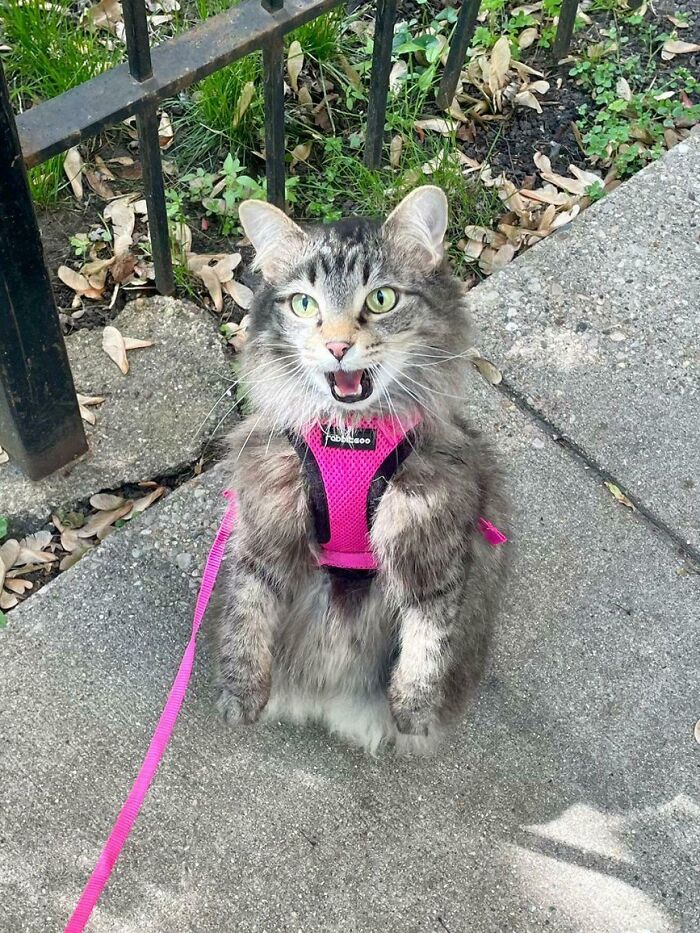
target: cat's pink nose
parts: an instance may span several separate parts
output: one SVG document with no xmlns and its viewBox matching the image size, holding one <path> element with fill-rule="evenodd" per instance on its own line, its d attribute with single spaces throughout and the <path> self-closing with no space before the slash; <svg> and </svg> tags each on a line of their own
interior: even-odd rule
<svg viewBox="0 0 700 933">
<path fill-rule="evenodd" d="M 329 351 L 337 360 L 341 360 L 351 346 L 349 343 L 341 341 L 332 341 L 326 343 L 326 346 Z"/>
</svg>

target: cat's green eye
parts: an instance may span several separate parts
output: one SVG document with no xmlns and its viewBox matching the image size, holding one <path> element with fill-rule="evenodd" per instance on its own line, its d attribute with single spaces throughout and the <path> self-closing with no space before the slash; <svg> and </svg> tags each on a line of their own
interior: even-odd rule
<svg viewBox="0 0 700 933">
<path fill-rule="evenodd" d="M 366 304 L 369 310 L 376 314 L 381 314 L 391 310 L 396 304 L 397 300 L 397 296 L 394 290 L 385 286 L 374 290 L 367 295 Z"/>
<path fill-rule="evenodd" d="M 298 317 L 305 318 L 310 318 L 316 316 L 319 309 L 316 301 L 309 295 L 299 293 L 294 295 L 291 300 L 291 306 L 293 311 Z"/>
</svg>

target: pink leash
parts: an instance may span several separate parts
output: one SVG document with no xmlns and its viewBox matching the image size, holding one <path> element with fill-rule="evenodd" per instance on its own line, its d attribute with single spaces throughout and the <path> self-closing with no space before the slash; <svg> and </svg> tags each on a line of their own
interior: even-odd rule
<svg viewBox="0 0 700 933">
<path fill-rule="evenodd" d="M 228 498 L 229 504 L 207 559 L 196 603 L 190 639 L 183 656 L 174 682 L 137 777 L 123 806 L 77 905 L 63 933 L 82 933 L 102 892 L 110 877 L 115 864 L 135 822 L 166 749 L 184 699 L 194 662 L 197 635 L 214 587 L 227 543 L 234 526 L 237 514 L 237 505 L 234 492 L 228 491 L 223 494 Z M 484 518 L 478 520 L 478 529 L 492 547 L 506 542 L 507 537 Z"/>
<path fill-rule="evenodd" d="M 82 933 L 105 886 L 136 819 L 166 749 L 186 693 L 194 661 L 196 646 L 196 637 L 209 602 L 222 560 L 226 544 L 234 525 L 237 513 L 236 500 L 232 493 L 226 492 L 229 504 L 207 559 L 194 613 L 191 635 L 176 676 L 154 734 L 138 775 L 122 808 L 96 865 L 82 893 L 79 901 L 63 933 Z"/>
</svg>

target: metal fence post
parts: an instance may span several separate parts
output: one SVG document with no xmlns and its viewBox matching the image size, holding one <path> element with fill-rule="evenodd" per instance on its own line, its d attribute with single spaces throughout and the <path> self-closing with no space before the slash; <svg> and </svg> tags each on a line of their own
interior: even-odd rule
<svg viewBox="0 0 700 933">
<path fill-rule="evenodd" d="M 461 6 L 446 63 L 437 94 L 437 104 L 442 109 L 447 109 L 452 103 L 461 71 L 464 65 L 468 48 L 473 35 L 481 2 L 481 0 L 462 0 Z"/>
<path fill-rule="evenodd" d="M 384 136 L 384 130 L 391 65 L 394 26 L 397 12 L 397 0 L 378 0 L 374 39 L 374 45 L 368 107 L 367 130 L 364 161 L 367 168 L 374 169 L 380 167 Z"/>
<path fill-rule="evenodd" d="M 136 119 L 143 175 L 144 188 L 147 205 L 151 246 L 155 272 L 156 287 L 161 294 L 170 295 L 174 293 L 175 287 L 160 149 L 158 129 L 157 106 L 154 102 L 138 114 Z M 141 83 L 152 77 L 153 72 L 151 60 L 145 0 L 123 0 L 123 12 L 130 74 L 135 80 Z"/>
<path fill-rule="evenodd" d="M 3 69 L 0 64 L 0 443 L 32 480 L 40 479 L 82 454 L 87 448 L 70 369 L 49 279 Z"/>
<path fill-rule="evenodd" d="M 566 55 L 569 51 L 574 30 L 578 4 L 578 0 L 562 0 L 557 29 L 555 39 L 552 48 L 552 52 L 553 58 L 557 61 Z"/>
<path fill-rule="evenodd" d="M 281 32 L 275 32 L 262 46 L 265 113 L 265 152 L 268 201 L 281 209 L 285 210 L 285 169 L 284 52 L 283 37 Z M 275 13 L 283 9 L 283 0 L 262 0 L 262 7 L 270 13 Z"/>
</svg>

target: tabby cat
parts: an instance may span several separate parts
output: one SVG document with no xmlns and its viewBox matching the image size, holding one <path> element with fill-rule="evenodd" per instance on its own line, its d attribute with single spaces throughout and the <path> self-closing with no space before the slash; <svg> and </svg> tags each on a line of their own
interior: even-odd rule
<svg viewBox="0 0 700 933">
<path fill-rule="evenodd" d="M 240 205 L 240 220 L 256 252 L 255 265 L 263 278 L 252 307 L 242 373 L 252 412 L 231 436 L 230 485 L 238 500 L 238 519 L 224 566 L 218 634 L 221 712 L 229 723 L 250 724 L 260 719 L 320 722 L 335 733 L 373 753 L 387 745 L 406 752 L 426 751 L 463 709 L 482 672 L 505 569 L 507 548 L 492 539 L 508 523 L 499 466 L 487 443 L 467 420 L 466 353 L 470 331 L 463 303 L 464 285 L 450 273 L 442 247 L 448 219 L 446 197 L 438 187 L 422 186 L 410 193 L 382 223 L 359 218 L 303 229 L 276 208 L 258 200 Z"/>
</svg>

